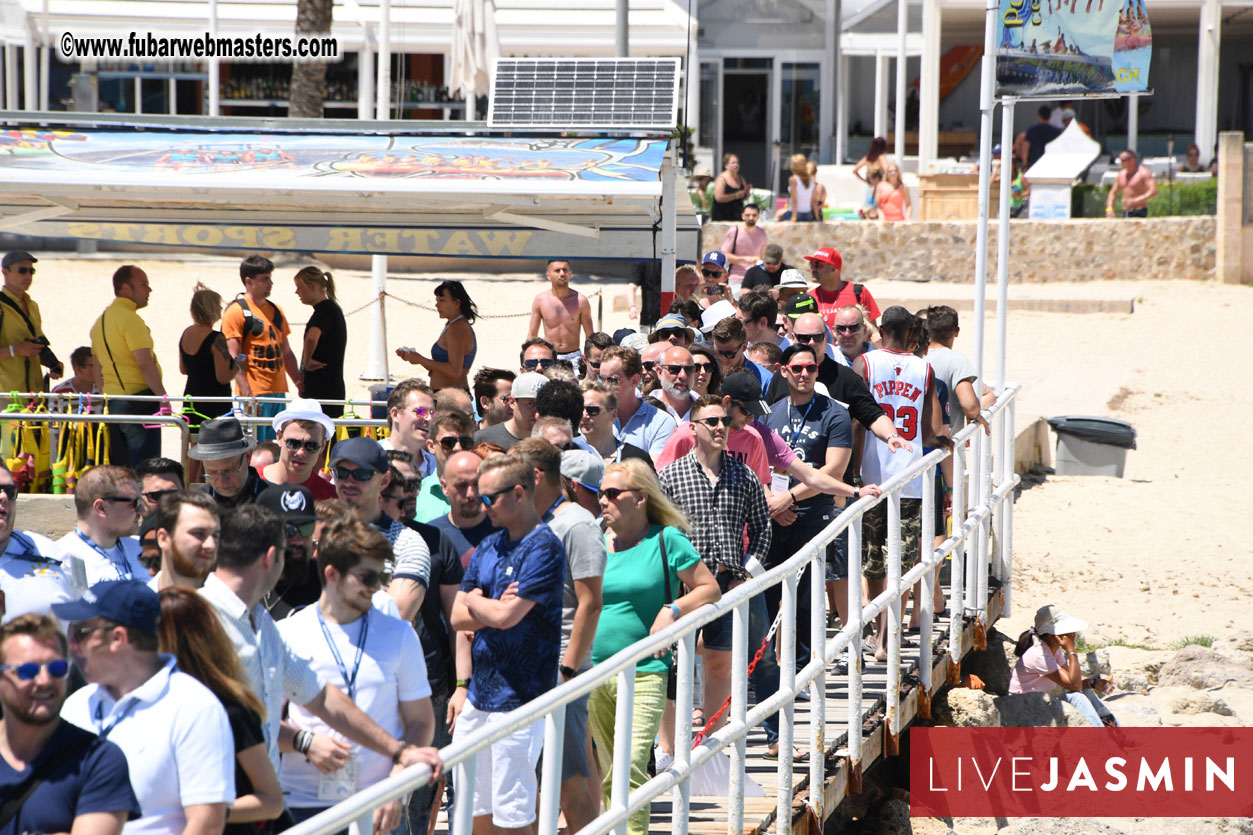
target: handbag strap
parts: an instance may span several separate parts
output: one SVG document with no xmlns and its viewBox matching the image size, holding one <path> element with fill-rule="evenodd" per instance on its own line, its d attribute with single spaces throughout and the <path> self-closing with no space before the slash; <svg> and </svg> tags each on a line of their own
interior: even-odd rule
<svg viewBox="0 0 1253 835">
<path fill-rule="evenodd" d="M 666 528 L 662 527 L 659 536 L 659 541 L 661 556 L 661 560 L 663 575 L 663 584 L 665 595 L 664 605 L 669 606 L 673 601 L 671 589 L 669 568 L 664 536 Z"/>
<path fill-rule="evenodd" d="M 79 739 L 54 753 L 26 777 L 0 809 L 0 829 L 4 828 L 13 820 L 36 790 L 49 778 L 56 769 L 73 757 L 84 752 L 96 737 L 88 737 Z"/>
</svg>

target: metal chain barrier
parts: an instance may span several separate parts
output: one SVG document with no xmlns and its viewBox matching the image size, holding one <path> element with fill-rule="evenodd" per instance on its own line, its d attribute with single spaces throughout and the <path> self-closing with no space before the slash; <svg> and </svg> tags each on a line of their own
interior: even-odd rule
<svg viewBox="0 0 1253 835">
<path fill-rule="evenodd" d="M 430 312 L 437 312 L 435 307 L 403 298 L 387 291 L 383 291 L 378 295 L 383 296 L 408 306 Z M 531 315 L 530 311 L 522 313 L 510 314 L 489 314 L 481 313 L 477 314 L 477 319 L 506 319 L 525 318 Z M 378 299 L 372 299 L 364 304 L 350 311 L 345 312 L 345 317 L 361 312 L 377 304 Z M 591 294 L 585 294 L 589 298 L 602 296 L 602 291 L 599 290 Z"/>
</svg>

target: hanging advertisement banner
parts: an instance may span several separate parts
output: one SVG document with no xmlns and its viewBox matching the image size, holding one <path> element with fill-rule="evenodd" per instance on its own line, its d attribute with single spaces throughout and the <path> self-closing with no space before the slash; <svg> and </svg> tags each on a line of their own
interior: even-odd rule
<svg viewBox="0 0 1253 835">
<path fill-rule="evenodd" d="M 1147 92 L 1152 37 L 1144 0 L 1000 0 L 997 49 L 997 96 L 1066 99 Z"/>
</svg>

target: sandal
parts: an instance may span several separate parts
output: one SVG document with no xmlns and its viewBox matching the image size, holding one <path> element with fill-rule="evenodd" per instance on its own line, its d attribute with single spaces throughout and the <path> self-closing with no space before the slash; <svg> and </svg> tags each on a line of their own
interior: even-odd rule
<svg viewBox="0 0 1253 835">
<path fill-rule="evenodd" d="M 703 727 L 706 723 L 702 709 L 695 709 L 692 714 L 692 724 L 695 726 Z"/>
</svg>

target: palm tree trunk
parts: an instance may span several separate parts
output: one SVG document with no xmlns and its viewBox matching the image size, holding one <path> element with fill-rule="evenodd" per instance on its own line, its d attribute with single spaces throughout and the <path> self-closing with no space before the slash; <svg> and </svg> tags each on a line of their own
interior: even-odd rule
<svg viewBox="0 0 1253 835">
<path fill-rule="evenodd" d="M 325 79 L 327 66 L 325 62 L 293 62 L 289 98 L 289 118 L 322 118 L 326 93 Z M 296 34 L 330 34 L 332 17 L 332 0 L 297 0 Z"/>
</svg>

